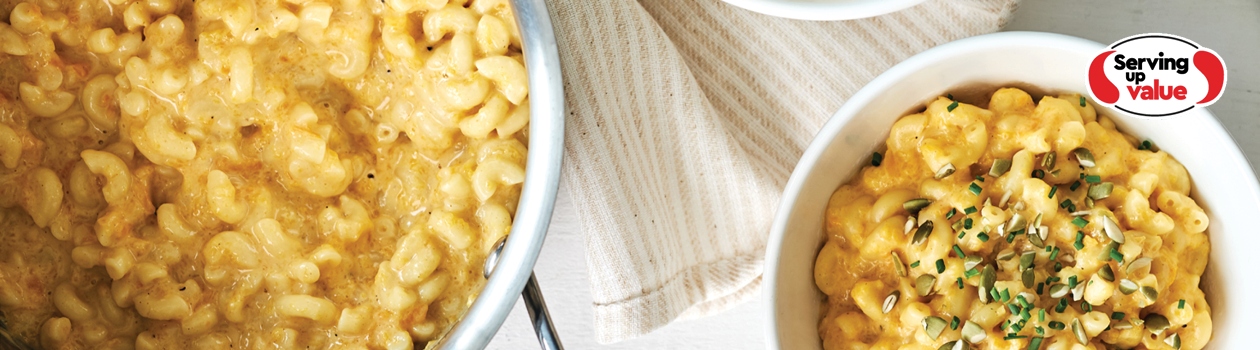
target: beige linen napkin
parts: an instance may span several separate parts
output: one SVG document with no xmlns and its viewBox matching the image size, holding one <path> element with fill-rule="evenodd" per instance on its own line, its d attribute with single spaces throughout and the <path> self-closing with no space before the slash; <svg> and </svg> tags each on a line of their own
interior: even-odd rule
<svg viewBox="0 0 1260 350">
<path fill-rule="evenodd" d="M 782 189 L 801 153 L 818 129 L 850 95 L 887 68 L 916 53 L 948 41 L 998 30 L 1010 18 L 1018 0 L 931 1 L 897 13 L 868 19 L 837 22 L 807 22 L 769 17 L 712 0 L 558 0 L 549 2 L 556 28 L 564 77 L 568 113 L 564 178 L 572 193 L 585 234 L 598 342 L 610 343 L 642 335 L 677 319 L 714 314 L 755 296 L 759 289 L 766 238 Z"/>
</svg>

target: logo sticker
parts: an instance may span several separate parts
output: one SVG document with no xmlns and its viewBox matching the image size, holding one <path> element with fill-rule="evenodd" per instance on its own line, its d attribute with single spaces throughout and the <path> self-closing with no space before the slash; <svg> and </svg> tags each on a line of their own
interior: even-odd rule
<svg viewBox="0 0 1260 350">
<path fill-rule="evenodd" d="M 1088 69 L 1088 89 L 1092 98 L 1098 103 L 1109 106 L 1135 116 L 1152 118 L 1172 116 L 1199 107 L 1206 107 L 1219 99 L 1226 84 L 1227 76 L 1224 62 L 1216 52 L 1180 36 L 1158 33 L 1149 33 L 1128 37 L 1115 42 L 1094 58 Z"/>
</svg>

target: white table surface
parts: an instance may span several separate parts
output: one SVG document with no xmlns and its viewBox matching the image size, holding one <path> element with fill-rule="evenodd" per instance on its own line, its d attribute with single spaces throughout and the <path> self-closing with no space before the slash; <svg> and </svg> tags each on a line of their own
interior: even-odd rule
<svg viewBox="0 0 1260 350">
<path fill-rule="evenodd" d="M 1253 170 L 1260 172 L 1260 98 L 1260 29 L 1260 0 L 1025 0 L 1005 30 L 1043 31 L 1068 34 L 1106 43 L 1131 35 L 1148 32 L 1164 32 L 1184 36 L 1216 51 L 1224 58 L 1228 71 L 1227 87 L 1222 99 L 1209 108 L 1231 133 L 1252 164 Z M 691 321 L 676 322 L 642 337 L 610 345 L 601 345 L 595 342 L 591 293 L 584 251 L 584 241 L 573 202 L 562 184 L 548 237 L 535 270 L 561 338 L 567 349 L 765 349 L 765 324 L 762 319 L 766 306 L 760 299 L 738 306 L 721 314 Z M 524 306 L 519 302 L 488 348 L 494 349 L 539 349 Z"/>
</svg>

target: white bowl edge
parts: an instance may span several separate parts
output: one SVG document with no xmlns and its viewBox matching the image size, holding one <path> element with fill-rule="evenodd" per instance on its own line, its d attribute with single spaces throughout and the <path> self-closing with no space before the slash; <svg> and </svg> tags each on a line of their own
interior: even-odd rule
<svg viewBox="0 0 1260 350">
<path fill-rule="evenodd" d="M 764 296 L 767 306 L 767 338 L 770 349 L 821 349 L 817 328 L 822 296 L 813 282 L 813 262 L 825 238 L 822 226 L 825 205 L 832 192 L 866 162 L 871 152 L 883 143 L 893 122 L 910 110 L 951 89 L 966 85 L 1024 83 L 1054 92 L 1085 92 L 1086 65 L 1105 46 L 1092 41 L 1058 34 L 1025 32 L 1006 32 L 968 38 L 938 46 L 894 66 L 853 95 L 823 127 L 806 150 L 788 181 L 772 227 L 767 249 Z M 1105 111 L 1124 132 L 1150 139 L 1185 165 L 1194 183 L 1193 197 L 1209 211 L 1212 249 L 1204 284 L 1212 310 L 1214 333 L 1208 349 L 1246 348 L 1250 340 L 1240 326 L 1251 323 L 1247 316 L 1260 313 L 1260 299 L 1240 297 L 1260 287 L 1260 274 L 1248 273 L 1248 247 L 1260 246 L 1260 238 L 1250 234 L 1246 221 L 1260 214 L 1260 185 L 1242 153 L 1219 122 L 1206 109 L 1198 108 L 1177 117 L 1155 120 L 1131 118 L 1112 111 Z"/>
<path fill-rule="evenodd" d="M 722 0 L 728 3 L 748 10 L 768 15 L 793 19 L 822 21 L 835 20 L 848 20 L 872 17 L 898 11 L 921 3 L 926 0 Z"/>
</svg>

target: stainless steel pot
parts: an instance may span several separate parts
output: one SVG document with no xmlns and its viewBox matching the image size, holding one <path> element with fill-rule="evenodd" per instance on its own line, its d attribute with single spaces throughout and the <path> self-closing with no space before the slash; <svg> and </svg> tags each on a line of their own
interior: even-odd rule
<svg viewBox="0 0 1260 350">
<path fill-rule="evenodd" d="M 511 0 L 522 41 L 524 57 L 529 78 L 530 99 L 529 150 L 524 184 L 511 232 L 497 257 L 497 263 L 483 290 L 461 321 L 446 335 L 438 346 L 442 349 L 483 349 L 499 330 L 519 296 L 524 292 L 526 305 L 543 349 L 562 349 L 532 272 L 539 255 L 552 215 L 558 189 L 563 153 L 564 129 L 564 96 L 557 45 L 548 11 L 544 0 Z M 31 348 L 9 335 L 3 319 L 0 314 L 0 349 L 14 349 L 23 350 Z"/>
</svg>

